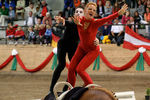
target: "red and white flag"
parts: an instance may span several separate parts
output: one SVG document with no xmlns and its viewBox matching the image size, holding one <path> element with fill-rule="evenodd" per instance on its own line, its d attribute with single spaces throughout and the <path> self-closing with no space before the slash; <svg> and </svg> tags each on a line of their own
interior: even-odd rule
<svg viewBox="0 0 150 100">
<path fill-rule="evenodd" d="M 127 26 L 126 25 L 125 31 L 125 35 L 124 39 L 123 48 L 126 48 L 132 50 L 139 49 L 137 48 L 143 47 L 147 49 L 148 50 L 150 50 L 150 40 L 147 39 L 134 32 L 134 31 Z"/>
</svg>

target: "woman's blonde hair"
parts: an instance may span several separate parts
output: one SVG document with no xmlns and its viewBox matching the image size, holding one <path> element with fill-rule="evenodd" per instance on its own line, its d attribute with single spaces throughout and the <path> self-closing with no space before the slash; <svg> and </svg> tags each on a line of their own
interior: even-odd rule
<svg viewBox="0 0 150 100">
<path fill-rule="evenodd" d="M 90 2 L 86 4 L 85 9 L 90 5 L 92 5 L 96 7 L 97 9 L 97 4 L 93 2 Z"/>
</svg>

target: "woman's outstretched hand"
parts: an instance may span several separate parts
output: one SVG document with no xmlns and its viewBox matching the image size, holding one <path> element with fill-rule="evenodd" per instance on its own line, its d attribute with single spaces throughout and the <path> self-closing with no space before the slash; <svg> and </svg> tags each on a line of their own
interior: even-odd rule
<svg viewBox="0 0 150 100">
<path fill-rule="evenodd" d="M 80 22 L 79 16 L 76 16 L 72 17 L 72 18 L 75 24 L 80 25 L 78 26 L 83 26 Z"/>
<path fill-rule="evenodd" d="M 118 12 L 119 15 L 123 15 L 126 11 L 128 8 L 127 4 L 124 4 L 120 10 Z"/>
</svg>

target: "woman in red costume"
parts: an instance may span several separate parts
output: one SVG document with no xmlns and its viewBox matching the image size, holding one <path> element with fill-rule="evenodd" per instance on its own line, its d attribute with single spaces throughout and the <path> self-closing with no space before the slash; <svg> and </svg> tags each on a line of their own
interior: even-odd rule
<svg viewBox="0 0 150 100">
<path fill-rule="evenodd" d="M 107 22 L 114 19 L 120 15 L 122 15 L 127 9 L 128 8 L 126 4 L 117 12 L 107 17 L 100 19 L 94 19 L 94 17 L 96 13 L 96 9 L 97 7 L 95 3 L 91 2 L 90 2 L 85 6 L 84 13 L 85 11 L 85 15 L 84 17 L 80 19 L 77 17 L 75 17 L 73 18 L 75 23 L 77 24 L 79 36 L 80 38 L 80 42 L 74 56 L 73 57 L 71 61 L 70 65 L 68 69 L 68 81 L 74 88 L 76 80 L 75 74 L 75 70 L 78 73 L 84 82 L 84 84 L 85 86 L 89 84 L 93 84 L 93 82 L 88 73 L 85 71 L 92 63 L 97 57 L 99 53 L 99 46 L 97 46 L 93 45 L 93 41 L 95 40 L 98 28 Z"/>
</svg>

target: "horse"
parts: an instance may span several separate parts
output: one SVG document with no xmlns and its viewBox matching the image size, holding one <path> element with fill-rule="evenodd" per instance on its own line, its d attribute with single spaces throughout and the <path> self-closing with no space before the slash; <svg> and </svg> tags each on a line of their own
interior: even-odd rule
<svg viewBox="0 0 150 100">
<path fill-rule="evenodd" d="M 114 93 L 107 89 L 100 86 L 96 84 L 90 84 L 85 87 L 77 87 L 73 88 L 70 83 L 66 82 L 60 82 L 56 83 L 56 84 L 54 88 L 54 91 L 55 99 L 53 99 L 54 100 L 118 100 L 115 95 Z M 58 86 L 59 85 L 62 84 L 68 85 L 69 88 L 70 89 L 64 92 L 60 95 L 57 94 L 57 90 Z M 46 100 L 52 100 L 52 99 L 43 99 Z"/>
</svg>

